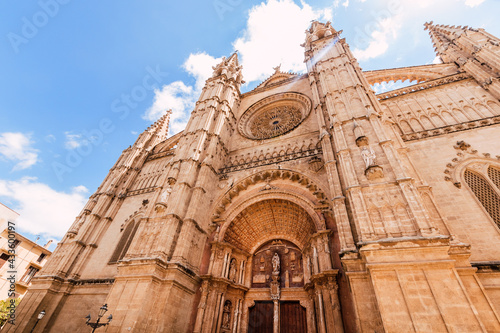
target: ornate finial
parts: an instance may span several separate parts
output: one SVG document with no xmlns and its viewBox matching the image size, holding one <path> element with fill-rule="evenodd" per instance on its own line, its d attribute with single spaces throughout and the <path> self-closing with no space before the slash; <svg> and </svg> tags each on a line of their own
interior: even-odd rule
<svg viewBox="0 0 500 333">
<path fill-rule="evenodd" d="M 281 65 L 280 63 L 277 67 L 273 67 L 274 71 L 275 69 L 275 74 L 280 72 Z"/>
<path fill-rule="evenodd" d="M 462 150 L 464 151 L 471 147 L 470 144 L 469 144 L 464 141 L 457 141 L 457 144 L 453 147 L 458 150 Z"/>
</svg>

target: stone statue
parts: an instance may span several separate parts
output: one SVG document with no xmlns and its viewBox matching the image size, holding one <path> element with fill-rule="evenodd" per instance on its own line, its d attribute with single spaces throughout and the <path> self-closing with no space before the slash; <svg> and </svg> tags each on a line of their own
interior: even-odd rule
<svg viewBox="0 0 500 333">
<path fill-rule="evenodd" d="M 220 227 L 219 225 L 218 225 L 215 232 L 214 237 L 214 241 L 217 242 L 219 241 Z"/>
<path fill-rule="evenodd" d="M 167 202 L 168 199 L 172 191 L 172 188 L 169 186 L 162 192 L 160 198 L 160 202 Z"/>
<path fill-rule="evenodd" d="M 273 275 L 279 275 L 280 269 L 280 259 L 278 253 L 275 253 L 272 259 Z"/>
<path fill-rule="evenodd" d="M 236 275 L 237 271 L 236 264 L 236 260 L 232 259 L 234 260 L 231 260 L 230 267 L 229 276 L 229 280 L 233 282 L 236 282 Z"/>
<path fill-rule="evenodd" d="M 223 312 L 222 328 L 230 329 L 230 319 L 231 305 L 232 305 L 230 301 L 226 301 L 224 305 Z"/>
<path fill-rule="evenodd" d="M 365 163 L 365 167 L 368 168 L 371 166 L 372 166 L 376 165 L 375 161 L 376 157 L 375 153 L 372 148 L 367 148 L 366 146 L 362 148 L 361 155 Z"/>
</svg>

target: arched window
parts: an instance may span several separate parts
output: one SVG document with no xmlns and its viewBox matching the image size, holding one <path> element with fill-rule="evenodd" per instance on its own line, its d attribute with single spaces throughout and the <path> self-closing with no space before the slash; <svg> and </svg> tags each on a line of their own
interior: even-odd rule
<svg viewBox="0 0 500 333">
<path fill-rule="evenodd" d="M 488 166 L 488 176 L 497 187 L 499 190 L 500 188 L 500 170 L 499 170 L 496 168 L 490 166 L 489 168 Z"/>
<path fill-rule="evenodd" d="M 465 171 L 464 176 L 466 182 L 477 198 L 483 206 L 495 223 L 500 227 L 500 187 L 498 187 L 500 179 L 500 171 L 497 169 L 490 166 L 488 169 L 488 173 L 487 177 L 475 172 L 468 170 Z"/>
<path fill-rule="evenodd" d="M 116 263 L 124 257 L 130 245 L 139 226 L 139 222 L 135 221 L 137 222 L 132 222 L 128 224 L 126 228 L 122 231 L 123 233 L 113 253 L 109 262 L 111 264 Z"/>
</svg>

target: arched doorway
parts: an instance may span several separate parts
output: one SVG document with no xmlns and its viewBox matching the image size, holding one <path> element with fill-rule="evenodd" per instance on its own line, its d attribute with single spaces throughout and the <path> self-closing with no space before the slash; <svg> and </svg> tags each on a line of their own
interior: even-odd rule
<svg viewBox="0 0 500 333">
<path fill-rule="evenodd" d="M 251 288 L 256 291 L 264 289 L 269 291 L 269 301 L 263 300 L 255 301 L 255 305 L 249 308 L 248 333 L 261 333 L 272 332 L 275 321 L 281 332 L 294 332 L 298 333 L 307 332 L 307 324 L 306 309 L 300 305 L 299 299 L 304 297 L 304 279 L 304 263 L 301 249 L 291 242 L 279 239 L 275 239 L 264 244 L 253 254 Z M 281 300 L 282 292 L 286 294 L 285 298 L 296 298 L 296 300 Z"/>
<path fill-rule="evenodd" d="M 194 332 L 297 332 L 342 332 L 343 328 L 337 291 L 337 270 L 333 269 L 329 241 L 330 231 L 325 229 L 314 209 L 302 206 L 300 200 L 288 200 L 284 197 L 269 192 L 252 197 L 231 214 L 231 220 L 224 223 L 218 229 L 211 244 L 211 255 L 208 274 L 202 277 L 204 279 L 201 298 Z M 222 310 L 226 301 L 230 301 L 234 309 L 229 317 Z"/>
</svg>

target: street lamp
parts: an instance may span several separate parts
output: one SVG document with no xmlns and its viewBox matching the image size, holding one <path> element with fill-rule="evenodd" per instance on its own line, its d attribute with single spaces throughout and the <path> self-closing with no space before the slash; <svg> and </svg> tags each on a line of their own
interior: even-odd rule
<svg viewBox="0 0 500 333">
<path fill-rule="evenodd" d="M 45 310 L 43 310 L 38 314 L 36 323 L 35 324 L 31 330 L 30 333 L 32 333 L 34 330 L 39 321 L 44 317 L 46 313 Z"/>
<path fill-rule="evenodd" d="M 92 333 L 94 333 L 97 328 L 108 325 L 112 320 L 113 318 L 111 313 L 108 317 L 107 316 L 108 322 L 104 323 L 100 323 L 101 319 L 108 310 L 107 304 L 104 304 L 99 310 L 98 317 L 97 321 L 94 323 L 90 322 L 91 318 L 90 314 L 84 318 L 88 319 L 87 320 L 86 325 L 87 325 L 93 328 Z"/>
</svg>

